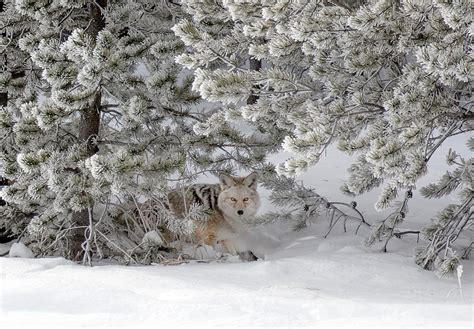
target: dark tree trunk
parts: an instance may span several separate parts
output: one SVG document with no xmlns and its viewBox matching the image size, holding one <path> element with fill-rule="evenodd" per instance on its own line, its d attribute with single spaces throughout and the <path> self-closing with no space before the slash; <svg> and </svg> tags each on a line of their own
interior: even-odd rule
<svg viewBox="0 0 474 329">
<path fill-rule="evenodd" d="M 258 71 L 262 68 L 262 64 L 261 60 L 256 59 L 252 57 L 249 57 L 249 70 L 254 71 Z M 247 251 L 238 253 L 241 260 L 248 261 L 255 261 L 259 258 L 255 256 L 252 251 L 248 250 Z M 253 94 L 248 97 L 246 102 L 248 105 L 255 104 L 260 96 L 256 95 Z M 254 86 L 255 89 L 258 89 L 258 86 Z"/>
<path fill-rule="evenodd" d="M 90 108 L 83 110 L 80 117 L 79 140 L 86 145 L 88 158 L 99 151 L 95 142 L 95 137 L 99 134 L 100 118 L 100 108 L 102 95 L 99 89 L 95 96 L 94 101 Z M 94 44 L 99 32 L 105 27 L 105 19 L 101 12 L 101 8 L 105 8 L 107 4 L 107 0 L 98 0 L 89 4 L 89 14 L 91 22 L 86 31 L 93 41 Z M 81 260 L 84 252 L 81 245 L 85 239 L 85 228 L 78 228 L 72 231 L 72 235 L 70 239 L 69 258 L 76 260 Z M 72 219 L 73 225 L 82 227 L 89 226 L 89 213 L 87 208 L 83 210 L 72 214 Z"/>
<path fill-rule="evenodd" d="M 1 92 L 3 93 L 0 93 L 0 106 L 7 106 L 8 96 L 9 95 L 5 92 Z M 4 0 L 0 0 L 0 12 L 3 12 L 4 10 Z M 4 64 L 6 67 L 6 55 L 3 55 L 4 59 L 3 57 Z M 5 32 L 2 32 L 2 36 L 5 36 Z"/>
<path fill-rule="evenodd" d="M 262 64 L 261 60 L 256 59 L 252 57 L 250 57 L 249 60 L 249 70 L 254 71 L 260 71 Z M 256 95 L 250 95 L 247 100 L 247 104 L 255 104 L 258 99 L 258 96 Z"/>
<path fill-rule="evenodd" d="M 5 243 L 15 238 L 11 236 L 11 231 L 7 228 L 0 228 L 0 243 Z M 7 92 L 4 92 L 0 93 L 0 106 L 4 106 L 6 107 L 8 103 L 8 96 Z M 2 185 L 3 186 L 8 185 L 8 180 L 3 177 L 0 177 L 0 189 Z M 0 12 L 4 12 L 4 1 L 0 0 Z M 5 205 L 5 201 L 4 200 L 0 198 L 0 206 L 4 206 Z M 4 65 L 6 65 L 6 55 L 3 55 L 4 59 Z M 2 33 L 2 36 L 5 36 L 5 33 Z"/>
<path fill-rule="evenodd" d="M 339 6 L 352 11 L 357 9 L 368 2 L 367 0 L 324 0 L 322 4 L 329 6 Z"/>
<path fill-rule="evenodd" d="M 0 93 L 0 106 L 7 106 L 8 97 L 7 93 Z"/>
</svg>

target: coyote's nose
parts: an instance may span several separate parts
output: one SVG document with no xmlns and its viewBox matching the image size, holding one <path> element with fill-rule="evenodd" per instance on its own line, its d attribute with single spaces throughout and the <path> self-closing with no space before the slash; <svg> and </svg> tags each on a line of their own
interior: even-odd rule
<svg viewBox="0 0 474 329">
<path fill-rule="evenodd" d="M 243 215 L 244 211 L 243 210 L 239 210 L 237 211 L 238 215 Z"/>
</svg>

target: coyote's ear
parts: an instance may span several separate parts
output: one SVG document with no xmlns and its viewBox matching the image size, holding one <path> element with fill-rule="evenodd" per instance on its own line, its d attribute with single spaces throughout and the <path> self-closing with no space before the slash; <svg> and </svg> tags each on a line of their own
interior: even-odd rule
<svg viewBox="0 0 474 329">
<path fill-rule="evenodd" d="M 256 190 L 257 186 L 257 182 L 258 174 L 257 172 L 253 172 L 246 177 L 245 177 L 244 181 L 244 185 L 252 189 Z"/>
<path fill-rule="evenodd" d="M 228 175 L 229 174 L 221 173 L 219 177 L 221 189 L 225 190 L 236 185 L 235 182 L 235 181 L 232 176 Z"/>
</svg>

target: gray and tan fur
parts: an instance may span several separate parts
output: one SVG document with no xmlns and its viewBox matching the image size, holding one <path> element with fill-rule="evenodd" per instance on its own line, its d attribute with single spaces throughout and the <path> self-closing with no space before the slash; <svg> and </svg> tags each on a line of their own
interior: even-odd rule
<svg viewBox="0 0 474 329">
<path fill-rule="evenodd" d="M 243 222 L 255 216 L 260 204 L 260 199 L 257 190 L 257 173 L 254 172 L 245 177 L 235 177 L 225 174 L 221 174 L 219 178 L 219 184 L 195 184 L 183 189 L 172 191 L 168 197 L 168 202 L 170 209 L 179 217 L 184 217 L 188 209 L 194 204 L 202 205 L 210 210 L 210 216 L 208 220 L 201 223 L 197 223 L 195 231 L 192 237 L 192 242 L 214 246 L 220 243 L 229 252 L 234 253 L 242 251 L 232 243 L 232 237 L 246 230 Z"/>
</svg>

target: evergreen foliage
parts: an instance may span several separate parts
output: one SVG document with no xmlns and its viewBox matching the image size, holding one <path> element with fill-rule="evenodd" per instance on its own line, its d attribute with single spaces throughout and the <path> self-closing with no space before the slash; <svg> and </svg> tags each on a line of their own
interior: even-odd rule
<svg viewBox="0 0 474 329">
<path fill-rule="evenodd" d="M 454 135 L 467 135 L 474 130 L 474 114 L 472 110 L 473 66 L 472 40 L 473 36 L 472 7 L 468 1 L 447 2 L 442 1 L 422 2 L 381 0 L 368 2 L 359 8 L 342 1 L 239 1 L 227 0 L 207 2 L 183 0 L 184 9 L 193 16 L 193 20 L 181 20 L 173 29 L 186 45 L 188 51 L 176 60 L 194 72 L 193 88 L 205 99 L 228 105 L 223 115 L 227 122 L 243 119 L 264 131 L 271 131 L 276 140 L 282 140 L 281 148 L 295 155 L 276 169 L 282 175 L 295 176 L 315 164 L 332 143 L 346 153 L 359 156 L 351 167 L 349 180 L 342 190 L 355 196 L 382 185 L 382 191 L 375 207 L 381 210 L 393 205 L 401 191 L 406 190 L 406 196 L 413 193 L 418 181 L 426 172 L 431 158 L 445 140 Z M 435 221 L 438 228 L 427 228 L 432 234 L 424 234 L 430 244 L 418 257 L 417 262 L 427 269 L 438 258 L 447 263 L 437 268 L 452 269 L 451 243 L 472 225 L 472 159 L 462 159 L 458 169 L 442 178 L 440 183 L 430 185 L 421 191 L 427 197 L 438 197 L 461 188 L 460 203 Z M 404 220 L 408 210 L 406 197 L 398 210 L 374 228 L 368 244 L 399 234 L 395 228 Z M 262 61 L 262 69 L 258 71 L 248 69 L 247 62 L 240 59 L 247 54 Z M 220 20 L 228 28 L 212 30 L 214 20 Z M 257 96 L 255 104 L 242 104 L 247 96 Z M 452 150 L 448 156 L 450 162 L 456 161 L 458 155 Z"/>
<path fill-rule="evenodd" d="M 1 89 L 9 93 L 8 105 L 2 108 L 2 145 L 1 174 L 15 182 L 2 191 L 2 196 L 15 211 L 4 209 L 1 220 L 3 226 L 14 227 L 19 219 L 18 211 L 33 214 L 23 218 L 19 229 L 27 228 L 25 234 L 37 254 L 60 254 L 69 258 L 90 261 L 90 255 L 108 256 L 125 255 L 127 261 L 144 261 L 143 255 L 151 254 L 142 243 L 143 236 L 161 223 L 176 233 L 188 232 L 191 227 L 168 212 L 159 222 L 148 221 L 139 214 L 132 219 L 124 215 L 147 199 L 161 201 L 170 187 L 189 184 L 198 174 L 234 170 L 235 165 L 257 166 L 265 157 L 260 142 L 226 123 L 206 126 L 207 122 L 219 121 L 217 110 L 202 104 L 198 95 L 190 89 L 192 80 L 173 59 L 184 50 L 184 45 L 170 29 L 177 20 L 186 17 L 179 5 L 170 1 L 33 1 L 7 1 L 7 7 L 0 20 L 6 31 L 2 43 L 9 59 L 1 74 Z M 14 78 L 13 73 L 18 68 L 26 73 L 22 78 Z M 198 208 L 188 214 L 192 220 L 201 213 Z M 195 133 L 201 129 L 206 131 L 206 136 Z"/>
<path fill-rule="evenodd" d="M 191 233 L 195 223 L 206 219 L 206 209 L 193 206 L 185 217 L 179 219 L 162 204 L 171 188 L 187 186 L 201 174 L 240 169 L 259 171 L 263 185 L 272 191 L 271 200 L 288 211 L 265 214 L 248 225 L 261 224 L 283 219 L 293 221 L 295 229 L 302 229 L 324 212 L 331 218 L 328 234 L 336 224 L 352 219 L 373 229 L 368 245 L 384 240 L 384 251 L 390 239 L 410 233 L 398 230 L 401 223 L 407 220 L 409 200 L 418 188 L 417 182 L 427 171 L 430 160 L 448 138 L 474 131 L 473 92 L 473 33 L 472 9 L 469 1 L 433 1 L 427 2 L 383 0 L 361 1 L 300 1 L 96 0 L 64 1 L 6 0 L 0 16 L 2 69 L 0 73 L 0 148 L 0 175 L 13 183 L 0 193 L 7 204 L 0 209 L 0 226 L 22 235 L 37 254 L 56 254 L 90 263 L 93 256 L 118 257 L 128 262 L 153 262 L 173 251 L 159 246 L 163 228 L 179 235 Z M 436 268 L 442 273 L 452 272 L 472 247 L 462 251 L 453 243 L 472 227 L 474 159 L 450 149 L 446 163 L 455 168 L 419 191 L 427 198 L 439 198 L 459 190 L 459 204 L 448 205 L 422 233 L 428 244 L 417 253 L 416 262 L 424 268 Z M 315 165 L 332 144 L 355 158 L 342 191 L 356 196 L 378 187 L 383 188 L 375 207 L 380 210 L 395 206 L 396 210 L 384 220 L 370 226 L 358 210 L 357 205 L 332 202 L 296 181 L 293 177 Z M 266 162 L 267 155 L 284 150 L 294 155 L 276 168 Z M 467 140 L 468 148 L 474 152 L 474 137 Z M 348 205 L 353 216 L 339 209 Z"/>
</svg>

